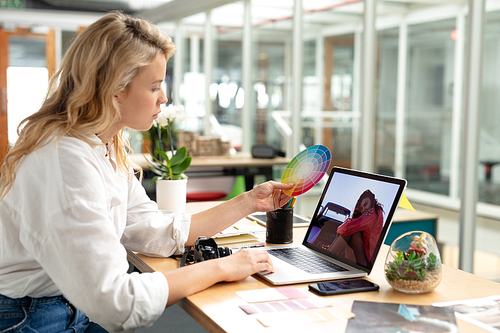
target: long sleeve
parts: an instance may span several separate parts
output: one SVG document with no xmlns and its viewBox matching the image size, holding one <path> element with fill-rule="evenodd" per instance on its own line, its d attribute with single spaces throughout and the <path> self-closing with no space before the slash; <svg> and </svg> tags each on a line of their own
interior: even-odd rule
<svg viewBox="0 0 500 333">
<path fill-rule="evenodd" d="M 379 218 L 372 208 L 367 214 L 364 214 L 356 218 L 348 218 L 343 224 L 338 227 L 337 232 L 344 236 L 348 236 L 356 232 L 371 229 L 371 225 Z"/>
<path fill-rule="evenodd" d="M 26 156 L 19 165 L 13 187 L 0 203 L 0 232 L 7 234 L 0 246 L 0 293 L 10 297 L 32 296 L 36 297 L 64 295 L 78 308 L 110 331 L 119 331 L 151 325 L 163 312 L 168 299 L 169 287 L 166 279 L 161 273 L 127 274 L 128 266 L 125 248 L 120 242 L 127 226 L 128 209 L 138 219 L 137 207 L 142 207 L 142 214 L 152 216 L 150 225 L 155 226 L 160 223 L 165 238 L 170 245 L 168 251 L 177 251 L 185 241 L 181 239 L 177 242 L 169 239 L 177 235 L 172 223 L 155 222 L 154 203 L 149 212 L 145 207 L 152 203 L 129 206 L 130 179 L 117 174 L 107 159 L 102 144 L 93 146 L 78 139 L 65 137 L 58 144 L 52 143 Z M 138 247 L 148 248 L 146 241 Z M 153 243 L 160 244 L 160 240 L 156 239 Z M 152 235 L 151 231 L 143 236 Z"/>
<path fill-rule="evenodd" d="M 128 249 L 152 256 L 168 257 L 174 254 L 182 254 L 184 251 L 184 245 L 187 240 L 189 234 L 190 220 L 190 215 L 176 214 L 163 214 L 159 211 L 156 203 L 150 200 L 142 186 L 134 176 L 129 182 L 129 196 L 127 212 L 127 223 L 121 241 Z"/>
<path fill-rule="evenodd" d="M 347 219 L 336 231 L 342 235 L 347 236 L 359 231 L 363 231 L 363 241 L 365 248 L 365 253 L 368 260 L 371 260 L 373 252 L 377 243 L 378 239 L 383 227 L 383 217 L 381 211 L 376 212 L 373 208 L 365 214 L 357 218 L 353 219 Z"/>
</svg>

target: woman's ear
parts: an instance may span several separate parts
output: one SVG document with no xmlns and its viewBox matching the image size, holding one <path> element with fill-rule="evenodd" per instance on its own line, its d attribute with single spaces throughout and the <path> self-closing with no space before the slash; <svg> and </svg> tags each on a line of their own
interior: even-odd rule
<svg viewBox="0 0 500 333">
<path fill-rule="evenodd" d="M 114 94 L 114 98 L 118 101 L 117 102 L 121 104 L 126 97 L 128 92 L 128 89 L 125 88 L 125 89 L 119 91 Z"/>
<path fill-rule="evenodd" d="M 115 100 L 119 103 L 121 103 L 122 99 L 121 92 L 114 95 Z"/>
</svg>

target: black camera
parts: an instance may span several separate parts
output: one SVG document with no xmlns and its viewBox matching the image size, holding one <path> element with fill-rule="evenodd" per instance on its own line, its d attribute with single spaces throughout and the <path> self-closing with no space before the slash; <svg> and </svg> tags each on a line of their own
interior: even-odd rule
<svg viewBox="0 0 500 333">
<path fill-rule="evenodd" d="M 213 238 L 207 238 L 202 236 L 198 238 L 195 242 L 194 247 L 194 263 L 198 262 L 211 259 L 220 258 L 231 255 L 233 251 L 227 247 L 219 247 Z"/>
<path fill-rule="evenodd" d="M 208 238 L 201 236 L 195 242 L 193 249 L 190 248 L 186 250 L 183 256 L 181 263 L 181 267 L 185 265 L 188 262 L 197 263 L 206 260 L 220 258 L 231 255 L 233 251 L 227 247 L 219 247 L 213 238 Z"/>
</svg>

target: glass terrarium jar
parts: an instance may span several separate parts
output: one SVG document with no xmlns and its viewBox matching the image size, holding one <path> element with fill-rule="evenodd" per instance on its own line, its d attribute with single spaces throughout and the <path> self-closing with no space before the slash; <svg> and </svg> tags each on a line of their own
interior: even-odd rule
<svg viewBox="0 0 500 333">
<path fill-rule="evenodd" d="M 425 232 L 419 231 L 413 231 L 400 235 L 391 245 L 385 263 L 385 277 L 389 284 L 395 289 L 402 292 L 415 294 L 429 292 L 435 289 L 441 281 L 442 275 L 442 270 L 441 259 L 437 244 L 433 236 Z"/>
</svg>

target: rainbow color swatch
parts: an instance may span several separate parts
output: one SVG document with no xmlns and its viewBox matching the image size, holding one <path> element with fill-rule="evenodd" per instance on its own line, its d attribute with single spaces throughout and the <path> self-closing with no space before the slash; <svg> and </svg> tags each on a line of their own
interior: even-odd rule
<svg viewBox="0 0 500 333">
<path fill-rule="evenodd" d="M 316 184 L 317 184 L 324 175 L 330 164 L 331 158 L 331 154 L 328 148 L 322 145 L 315 145 L 302 151 L 293 158 L 287 166 L 281 178 L 281 183 L 288 184 L 292 183 L 296 185 L 289 190 L 285 190 L 282 192 L 289 196 L 296 196 L 304 193 L 311 189 Z"/>
</svg>

